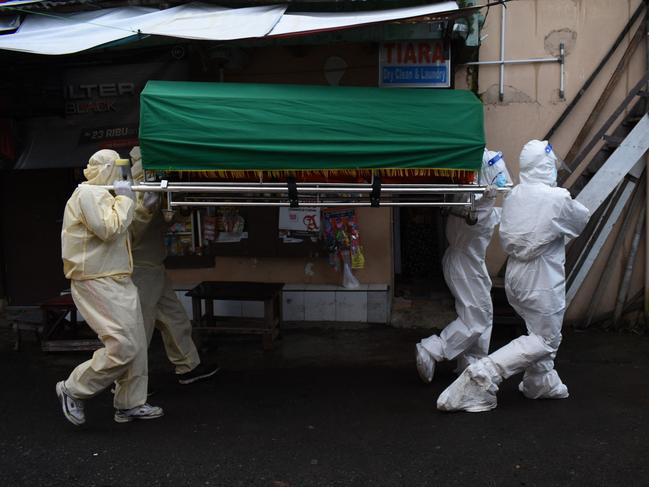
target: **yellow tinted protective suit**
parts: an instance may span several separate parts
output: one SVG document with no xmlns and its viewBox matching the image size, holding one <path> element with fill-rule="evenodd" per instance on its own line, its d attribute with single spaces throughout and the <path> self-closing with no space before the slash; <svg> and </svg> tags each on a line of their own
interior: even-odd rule
<svg viewBox="0 0 649 487">
<path fill-rule="evenodd" d="M 137 203 L 131 233 L 133 244 L 133 257 L 134 265 L 132 278 L 139 292 L 147 343 L 150 343 L 155 327 L 160 331 L 167 356 L 174 366 L 177 374 L 187 373 L 199 365 L 200 361 L 198 352 L 191 336 L 192 326 L 183 306 L 176 294 L 163 264 L 166 254 L 163 238 L 166 226 L 159 207 L 151 211 L 143 205 L 144 193 L 139 192 L 137 196 Z M 134 180 L 140 182 L 145 180 L 137 147 L 130 152 L 134 162 L 132 169 Z"/>
<path fill-rule="evenodd" d="M 147 390 L 147 368 L 146 341 L 137 290 L 131 281 L 132 263 L 128 230 L 133 218 L 134 202 L 125 196 L 112 196 L 110 192 L 96 186 L 110 184 L 121 175 L 114 162 L 119 156 L 115 151 L 103 150 L 92 156 L 84 173 L 88 181 L 77 188 L 67 202 L 64 214 L 62 234 L 62 252 L 65 276 L 71 280 L 72 297 L 77 307 L 104 345 L 94 353 L 92 359 L 81 364 L 71 373 L 65 384 L 72 396 L 82 400 L 92 397 L 116 381 L 114 404 L 117 409 L 128 409 L 145 403 Z"/>
<path fill-rule="evenodd" d="M 65 208 L 62 235 L 62 253 L 65 277 L 69 279 L 80 280 L 126 274 L 131 274 L 132 270 L 129 235 L 127 230 L 133 219 L 134 203 L 129 198 L 122 196 L 112 196 L 110 192 L 97 186 L 110 184 L 119 177 L 120 169 L 112 163 L 120 156 L 114 151 L 102 149 L 91 158 L 84 173 L 88 181 L 77 188 L 68 201 Z"/>
</svg>

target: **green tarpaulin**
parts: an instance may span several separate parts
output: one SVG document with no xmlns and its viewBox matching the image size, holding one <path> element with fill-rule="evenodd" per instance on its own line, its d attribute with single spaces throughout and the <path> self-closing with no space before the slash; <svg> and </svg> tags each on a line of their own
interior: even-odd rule
<svg viewBox="0 0 649 487">
<path fill-rule="evenodd" d="M 149 81 L 141 95 L 140 138 L 144 168 L 151 170 L 263 171 L 401 169 L 467 170 L 479 170 L 484 145 L 483 106 L 472 92 L 459 90 L 356 88 L 293 85 L 180 82 Z"/>
</svg>

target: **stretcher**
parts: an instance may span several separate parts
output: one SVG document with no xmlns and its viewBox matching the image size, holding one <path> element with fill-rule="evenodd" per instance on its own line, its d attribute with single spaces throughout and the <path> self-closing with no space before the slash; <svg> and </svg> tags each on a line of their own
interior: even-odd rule
<svg viewBox="0 0 649 487">
<path fill-rule="evenodd" d="M 483 105 L 471 91 L 287 85 L 150 81 L 141 93 L 139 134 L 143 166 L 148 181 L 135 187 L 135 191 L 157 191 L 166 193 L 168 211 L 178 207 L 239 206 L 419 206 L 472 207 L 475 195 L 482 193 L 485 187 L 476 184 L 476 172 L 481 168 L 484 145 Z"/>
</svg>

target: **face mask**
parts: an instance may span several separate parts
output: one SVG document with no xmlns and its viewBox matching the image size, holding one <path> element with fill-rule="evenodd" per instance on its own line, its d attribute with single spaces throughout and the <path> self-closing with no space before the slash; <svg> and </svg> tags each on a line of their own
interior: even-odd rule
<svg viewBox="0 0 649 487">
<path fill-rule="evenodd" d="M 494 183 L 497 187 L 502 188 L 506 186 L 507 184 L 507 179 L 504 173 L 500 171 L 496 176 L 492 182 L 493 185 Z"/>
</svg>

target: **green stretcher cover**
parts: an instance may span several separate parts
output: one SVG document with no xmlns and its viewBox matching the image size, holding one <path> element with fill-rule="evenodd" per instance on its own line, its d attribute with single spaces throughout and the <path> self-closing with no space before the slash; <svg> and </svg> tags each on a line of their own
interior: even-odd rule
<svg viewBox="0 0 649 487">
<path fill-rule="evenodd" d="M 141 94 L 140 137 L 143 165 L 147 170 L 267 171 L 397 169 L 435 169 L 441 172 L 461 170 L 476 171 L 481 164 L 484 145 L 483 108 L 481 101 L 469 90 L 401 89 L 263 84 L 149 81 Z"/>
</svg>

